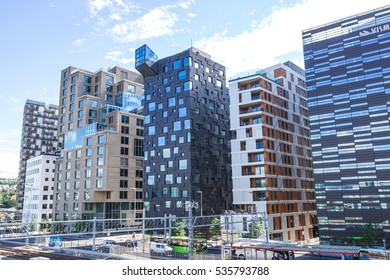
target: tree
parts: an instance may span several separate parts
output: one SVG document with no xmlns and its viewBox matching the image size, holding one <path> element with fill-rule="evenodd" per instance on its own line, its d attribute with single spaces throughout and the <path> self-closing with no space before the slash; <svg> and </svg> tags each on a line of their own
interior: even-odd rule
<svg viewBox="0 0 390 280">
<path fill-rule="evenodd" d="M 76 232 L 80 233 L 81 232 L 85 231 L 86 223 L 81 221 L 79 221 L 75 223 L 75 228 Z"/>
<path fill-rule="evenodd" d="M 210 232 L 211 237 L 216 237 L 220 235 L 221 234 L 221 230 L 222 228 L 220 218 L 216 217 L 212 219 L 211 224 L 212 224 L 209 229 L 209 234 Z"/>
<path fill-rule="evenodd" d="M 16 206 L 16 201 L 12 199 L 12 196 L 16 193 L 12 191 L 9 191 L 3 190 L 1 194 L 2 194 L 2 200 L 0 204 L 0 206 L 1 206 L 5 208 L 11 208 Z"/>
<path fill-rule="evenodd" d="M 374 246 L 377 244 L 377 240 L 379 233 L 377 228 L 370 223 L 371 224 L 366 224 L 363 226 L 362 239 L 362 245 L 365 246 L 369 247 Z"/>
<path fill-rule="evenodd" d="M 30 233 L 31 232 L 35 230 L 36 220 L 33 218 L 30 223 L 29 226 Z"/>
<path fill-rule="evenodd" d="M 262 220 L 261 218 L 258 218 L 257 221 L 255 219 L 250 225 L 250 229 L 252 233 L 253 236 L 258 237 L 264 234 L 264 229 L 263 225 Z"/>
<path fill-rule="evenodd" d="M 48 229 L 50 228 L 50 224 L 48 219 L 46 218 L 42 220 L 39 224 L 39 229 L 37 229 L 41 232 L 45 232 Z"/>
<path fill-rule="evenodd" d="M 184 227 L 186 227 L 187 226 L 185 222 L 183 221 L 177 221 L 175 222 L 174 222 L 171 233 L 172 236 L 186 236 L 186 231 Z"/>
</svg>

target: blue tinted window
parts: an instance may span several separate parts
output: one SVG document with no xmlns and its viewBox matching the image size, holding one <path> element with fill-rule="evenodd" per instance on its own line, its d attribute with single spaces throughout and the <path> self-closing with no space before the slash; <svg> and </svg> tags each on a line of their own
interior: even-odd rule
<svg viewBox="0 0 390 280">
<path fill-rule="evenodd" d="M 187 75 L 186 74 L 186 70 L 181 70 L 183 71 L 179 71 L 178 74 L 178 78 L 179 80 L 183 80 L 186 79 Z"/>
<path fill-rule="evenodd" d="M 177 60 L 173 62 L 173 69 L 179 69 L 181 66 L 181 61 L 179 60 Z"/>
</svg>

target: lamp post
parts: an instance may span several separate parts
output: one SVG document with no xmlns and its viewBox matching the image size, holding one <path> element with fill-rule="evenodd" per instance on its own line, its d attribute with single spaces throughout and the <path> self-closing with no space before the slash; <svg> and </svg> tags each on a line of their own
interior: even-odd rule
<svg viewBox="0 0 390 280">
<path fill-rule="evenodd" d="M 26 200 L 25 198 L 24 201 L 23 208 L 27 208 L 25 207 L 28 206 L 27 215 L 27 219 L 25 227 L 26 229 L 26 235 L 25 246 L 29 246 L 29 241 L 30 233 L 29 235 L 30 228 L 29 230 L 30 224 L 30 213 L 32 197 L 33 185 L 31 184 L 25 184 L 25 197 L 26 199 L 26 195 L 28 192 L 28 205 L 25 204 Z M 24 210 L 23 212 L 23 216 L 25 216 Z"/>
<path fill-rule="evenodd" d="M 382 241 L 383 241 L 384 248 L 385 260 L 387 260 L 387 256 L 386 245 L 386 240 L 384 237 Z"/>
<path fill-rule="evenodd" d="M 200 202 L 200 213 L 202 217 L 203 215 L 203 198 L 202 191 L 199 190 L 195 192 L 200 193 L 200 199 L 201 197 Z"/>
</svg>

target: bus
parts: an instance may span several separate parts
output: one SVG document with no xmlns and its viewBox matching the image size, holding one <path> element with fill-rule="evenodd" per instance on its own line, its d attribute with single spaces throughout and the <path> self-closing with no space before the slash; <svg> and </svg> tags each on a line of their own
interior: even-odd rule
<svg viewBox="0 0 390 280">
<path fill-rule="evenodd" d="M 151 236 L 150 239 L 151 242 L 156 242 L 169 244 L 173 249 L 174 252 L 183 254 L 187 254 L 189 249 L 189 238 L 185 236 L 172 236 L 171 238 L 167 237 L 159 236 Z M 193 241 L 194 253 L 203 254 L 207 253 L 208 249 L 207 248 L 207 239 L 203 238 L 196 237 L 192 239 Z"/>
</svg>

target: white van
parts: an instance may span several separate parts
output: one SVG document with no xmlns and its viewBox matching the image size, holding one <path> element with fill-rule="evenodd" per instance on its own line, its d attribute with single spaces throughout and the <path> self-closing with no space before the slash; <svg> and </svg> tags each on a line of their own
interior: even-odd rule
<svg viewBox="0 0 390 280">
<path fill-rule="evenodd" d="M 171 255 L 171 254 L 173 251 L 172 247 L 164 243 L 160 243 L 152 242 L 150 245 L 150 253 L 153 254 Z"/>
</svg>

